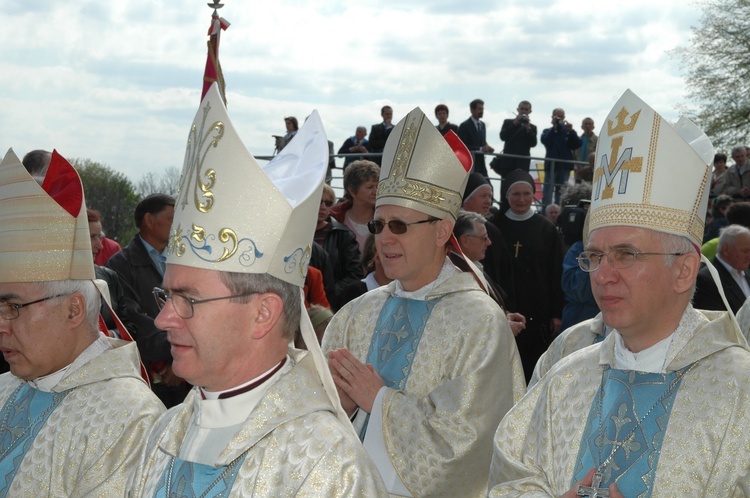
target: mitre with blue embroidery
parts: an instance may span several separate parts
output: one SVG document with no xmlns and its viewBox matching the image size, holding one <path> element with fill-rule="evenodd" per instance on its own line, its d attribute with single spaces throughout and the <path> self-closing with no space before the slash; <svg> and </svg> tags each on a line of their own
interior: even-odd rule
<svg viewBox="0 0 750 498">
<path fill-rule="evenodd" d="M 389 136 L 383 152 L 380 180 L 378 185 L 376 207 L 383 205 L 394 205 L 409 208 L 442 219 L 450 217 L 455 221 L 462 204 L 462 194 L 465 188 L 472 165 L 472 156 L 461 140 L 451 131 L 444 138 L 419 108 L 415 108 L 393 128 Z"/>
<path fill-rule="evenodd" d="M 0 164 L 0 283 L 15 283 L 69 280 L 91 280 L 95 278 L 87 214 L 81 181 L 75 169 L 56 151 L 52 152 L 49 168 L 42 184 L 33 179 L 10 148 Z"/>
<path fill-rule="evenodd" d="M 221 271 L 269 274 L 295 285 L 303 286 L 310 254 L 328 159 L 328 144 L 318 113 L 314 111 L 288 145 L 264 167 L 260 166 L 245 146 L 230 121 L 215 82 L 202 101 L 189 133 L 166 263 Z"/>
<path fill-rule="evenodd" d="M 686 118 L 681 118 L 673 127 L 631 91 L 627 90 L 614 106 L 600 132 L 593 181 L 592 203 L 589 212 L 589 231 L 608 226 L 634 226 L 687 237 L 699 248 L 702 242 L 709 191 L 710 165 L 715 151 L 710 140 L 697 126 Z"/>
</svg>

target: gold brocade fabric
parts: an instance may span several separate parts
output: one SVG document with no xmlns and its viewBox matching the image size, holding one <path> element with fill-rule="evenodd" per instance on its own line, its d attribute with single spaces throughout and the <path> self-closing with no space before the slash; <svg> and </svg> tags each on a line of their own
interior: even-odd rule
<svg viewBox="0 0 750 498">
<path fill-rule="evenodd" d="M 652 492 L 653 497 L 702 496 L 745 496 L 750 484 L 750 354 L 738 339 L 730 317 L 725 313 L 705 313 L 712 321 L 701 324 L 700 313 L 688 306 L 685 317 L 697 326 L 676 333 L 667 355 L 667 371 L 676 371 L 696 361 L 695 366 L 684 376 L 677 392 L 661 448 Z M 582 435 L 591 404 L 599 388 L 603 367 L 614 363 L 614 335 L 610 334 L 603 342 L 576 352 L 559 361 L 538 384 L 504 418 L 495 435 L 495 448 L 491 468 L 489 496 L 558 496 L 571 489 L 571 481 Z M 627 490 L 620 490 L 627 497 Z"/>
<path fill-rule="evenodd" d="M 558 361 L 574 352 L 594 344 L 599 336 L 603 334 L 603 322 L 601 313 L 592 319 L 582 322 L 570 327 L 555 338 L 547 350 L 538 360 L 528 386 L 529 391 Z"/>
<path fill-rule="evenodd" d="M 107 339 L 115 348 L 104 352 L 61 380 L 55 391 L 72 390 L 50 416 L 28 450 L 12 483 L 7 491 L 7 496 L 20 497 L 116 497 L 125 495 L 128 481 L 136 463 L 148 431 L 164 411 L 164 407 L 141 379 L 136 343 Z M 22 381 L 8 373 L 0 376 L 0 402 L 4 405 L 13 391 Z"/>
<path fill-rule="evenodd" d="M 309 353 L 291 349 L 288 353 L 295 367 L 272 385 L 216 462 L 216 466 L 225 466 L 247 451 L 229 496 L 234 497 L 378 497 L 386 495 L 384 486 L 377 470 L 355 435 L 338 420 L 323 389 Z M 187 430 L 195 415 L 193 398 L 201 395 L 195 387 L 183 403 L 167 412 L 159 421 L 150 434 L 128 496 L 153 496 L 172 455 L 178 455 Z"/>
<path fill-rule="evenodd" d="M 470 274 L 463 273 L 437 285 L 427 299 L 443 296 L 432 310 L 412 362 L 411 371 L 404 391 L 387 390 L 383 404 L 383 430 L 386 447 L 392 463 L 405 485 L 414 496 L 477 497 L 486 495 L 492 436 L 500 420 L 525 391 L 524 375 L 514 339 L 502 309 L 480 289 Z M 335 315 L 324 335 L 323 351 L 346 347 L 362 362 L 366 359 L 376 321 L 387 297 L 394 288 L 393 284 L 370 292 L 347 305 Z"/>
</svg>

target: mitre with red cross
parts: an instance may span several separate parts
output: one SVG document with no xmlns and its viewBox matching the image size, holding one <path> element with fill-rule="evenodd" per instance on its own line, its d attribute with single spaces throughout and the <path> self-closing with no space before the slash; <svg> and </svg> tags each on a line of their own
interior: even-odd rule
<svg viewBox="0 0 750 498">
<path fill-rule="evenodd" d="M 690 119 L 682 118 L 674 125 L 670 124 L 631 91 L 627 90 L 613 107 L 601 129 L 597 147 L 593 183 L 592 202 L 589 211 L 589 232 L 604 226 L 634 226 L 687 237 L 699 248 L 702 242 L 709 191 L 710 165 L 715 150 L 708 138 Z"/>
</svg>

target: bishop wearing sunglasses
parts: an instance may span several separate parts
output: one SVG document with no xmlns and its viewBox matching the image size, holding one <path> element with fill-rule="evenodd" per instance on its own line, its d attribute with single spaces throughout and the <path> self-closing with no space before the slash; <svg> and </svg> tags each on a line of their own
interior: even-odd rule
<svg viewBox="0 0 750 498">
<path fill-rule="evenodd" d="M 393 496 L 486 496 L 492 435 L 501 418 L 525 391 L 524 377 L 514 338 L 501 307 L 487 295 L 472 273 L 464 273 L 447 260 L 447 251 L 471 166 L 471 154 L 452 131 L 443 137 L 418 108 L 413 110 L 392 130 L 385 148 L 373 220 L 368 223 L 386 275 L 394 281 L 347 304 L 334 317 L 322 340 L 343 406 Z M 429 466 L 418 464 L 429 459 Z"/>
</svg>

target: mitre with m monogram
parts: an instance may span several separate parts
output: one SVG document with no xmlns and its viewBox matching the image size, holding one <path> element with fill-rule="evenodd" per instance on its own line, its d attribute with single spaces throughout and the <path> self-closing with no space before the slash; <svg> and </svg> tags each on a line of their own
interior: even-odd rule
<svg viewBox="0 0 750 498">
<path fill-rule="evenodd" d="M 412 209 L 442 219 L 450 217 L 455 221 L 462 204 L 462 196 L 472 164 L 472 155 L 454 132 L 450 131 L 444 138 L 419 108 L 415 108 L 394 127 L 387 140 L 383 154 L 380 178 L 377 192 L 376 207 L 383 205 L 395 205 Z"/>
<path fill-rule="evenodd" d="M 591 206 L 589 210 L 589 231 L 608 226 L 634 226 L 687 237 L 700 248 L 702 242 L 709 191 L 710 165 L 715 150 L 708 138 L 691 120 L 682 117 L 674 126 L 670 124 L 631 91 L 627 90 L 614 106 L 602 127 L 596 153 Z"/>
<path fill-rule="evenodd" d="M 268 274 L 295 285 L 303 286 L 311 253 L 312 243 L 328 160 L 328 144 L 318 112 L 313 112 L 289 144 L 262 168 L 244 145 L 229 118 L 216 83 L 214 83 L 202 101 L 189 132 L 166 263 L 221 271 Z"/>
</svg>

